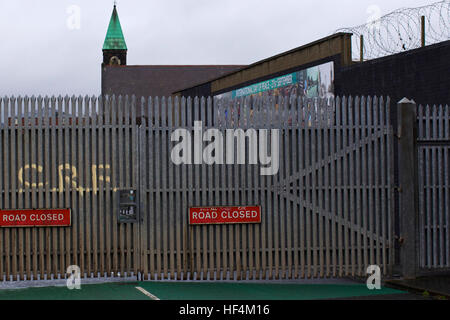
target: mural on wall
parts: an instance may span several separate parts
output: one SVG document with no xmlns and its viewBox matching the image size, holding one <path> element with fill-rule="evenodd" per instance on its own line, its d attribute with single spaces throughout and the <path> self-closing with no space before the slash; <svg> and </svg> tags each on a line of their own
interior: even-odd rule
<svg viewBox="0 0 450 320">
<path fill-rule="evenodd" d="M 312 67 L 254 84 L 215 96 L 217 98 L 238 98 L 250 96 L 254 97 L 261 96 L 292 96 L 290 95 L 303 96 L 309 98 L 330 98 L 334 96 L 334 66 L 333 62 L 328 62 L 323 64 Z"/>
<path fill-rule="evenodd" d="M 253 98 L 262 97 L 294 96 L 298 97 L 327 99 L 334 97 L 334 62 L 328 62 L 323 64 L 318 65 L 274 78 L 221 94 L 215 96 L 214 99 L 238 99 L 235 107 L 230 107 L 224 111 L 226 120 L 230 115 L 233 123 L 235 117 L 241 120 L 241 103 L 250 107 L 250 117 L 253 117 L 254 111 L 252 105 Z M 275 109 L 277 114 L 280 106 L 275 100 Z M 310 114 L 305 116 L 309 125 L 311 125 Z M 290 101 L 287 108 L 292 108 Z M 240 98 L 250 98 L 241 101 Z M 275 119 L 278 119 L 279 115 L 275 115 Z M 290 124 L 293 119 L 289 119 Z M 325 110 L 320 111 L 325 113 Z"/>
</svg>

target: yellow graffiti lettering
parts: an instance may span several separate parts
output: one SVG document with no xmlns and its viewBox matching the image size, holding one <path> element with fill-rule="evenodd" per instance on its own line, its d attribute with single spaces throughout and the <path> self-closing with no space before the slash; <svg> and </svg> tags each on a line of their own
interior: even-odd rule
<svg viewBox="0 0 450 320">
<path fill-rule="evenodd" d="M 93 188 L 94 194 L 97 194 L 98 189 L 98 185 L 97 181 L 103 181 L 109 183 L 111 179 L 110 178 L 106 171 L 110 169 L 110 165 L 105 165 L 99 164 L 98 166 L 96 165 L 92 165 L 92 170 L 91 168 L 92 174 Z"/>
<path fill-rule="evenodd" d="M 58 185 L 53 187 L 48 191 L 63 193 L 66 188 L 64 187 L 70 187 L 81 195 L 82 197 L 85 192 L 92 192 L 96 195 L 99 191 L 98 181 L 109 183 L 111 182 L 110 171 L 110 164 L 95 164 L 91 166 L 92 182 L 92 188 L 85 188 L 78 184 L 78 177 L 77 168 L 67 163 L 60 165 L 57 167 L 58 175 Z M 37 180 L 43 180 L 41 178 L 44 171 L 43 166 L 35 164 L 27 164 L 20 168 L 17 173 L 18 179 L 22 188 L 17 189 L 20 193 L 25 192 L 27 188 L 42 188 L 49 185 L 49 181 L 31 182 L 27 178 L 30 173 L 26 171 L 34 170 L 38 176 Z M 119 189 L 113 188 L 114 193 Z"/>
<path fill-rule="evenodd" d="M 22 185 L 27 188 L 40 188 L 44 187 L 44 183 L 43 182 L 35 183 L 36 182 L 31 183 L 27 180 L 24 180 L 23 174 L 24 175 L 24 170 L 34 170 L 38 172 L 36 173 L 41 173 L 43 172 L 43 168 L 41 165 L 31 164 L 24 165 L 26 166 L 20 168 L 18 172 L 18 179 L 21 185 Z M 22 190 L 21 188 L 19 191 Z"/>
<path fill-rule="evenodd" d="M 92 165 L 91 172 L 92 170 L 92 178 L 94 194 L 97 194 L 97 167 L 96 165 Z"/>
<path fill-rule="evenodd" d="M 76 190 L 78 189 L 76 180 L 77 176 L 77 170 L 75 166 L 71 166 L 70 164 L 61 164 L 63 165 L 59 165 L 58 169 L 59 177 L 59 192 L 62 193 L 64 189 L 64 182 L 69 185 L 71 184 L 74 189 Z M 68 170 L 72 172 L 71 176 L 68 176 L 63 174 L 65 170 Z"/>
</svg>

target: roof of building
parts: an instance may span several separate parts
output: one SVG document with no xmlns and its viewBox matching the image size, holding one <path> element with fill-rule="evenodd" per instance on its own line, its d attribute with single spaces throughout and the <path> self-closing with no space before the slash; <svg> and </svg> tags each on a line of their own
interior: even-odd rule
<svg viewBox="0 0 450 320">
<path fill-rule="evenodd" d="M 103 47 L 103 50 L 127 50 L 126 44 L 117 12 L 116 5 L 114 7 L 110 21 L 105 40 Z"/>
<path fill-rule="evenodd" d="M 199 82 L 205 82 L 218 77 L 245 67 L 244 65 L 154 65 L 138 66 L 104 66 L 102 74 L 102 94 L 129 95 L 136 95 L 137 97 L 160 96 L 170 96 L 175 92 Z"/>
</svg>

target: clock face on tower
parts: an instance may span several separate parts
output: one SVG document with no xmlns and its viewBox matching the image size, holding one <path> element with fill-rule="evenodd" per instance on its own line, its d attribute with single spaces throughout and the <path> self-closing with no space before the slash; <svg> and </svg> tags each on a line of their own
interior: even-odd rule
<svg viewBox="0 0 450 320">
<path fill-rule="evenodd" d="M 109 65 L 113 66 L 114 65 L 121 65 L 121 61 L 117 56 L 113 56 L 110 58 Z"/>
</svg>

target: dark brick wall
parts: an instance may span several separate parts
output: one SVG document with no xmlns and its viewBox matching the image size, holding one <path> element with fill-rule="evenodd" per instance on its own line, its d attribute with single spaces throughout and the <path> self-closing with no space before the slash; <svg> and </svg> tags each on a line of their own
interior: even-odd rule
<svg viewBox="0 0 450 320">
<path fill-rule="evenodd" d="M 212 95 L 211 88 L 211 82 L 206 82 L 208 83 L 203 84 L 187 89 L 180 91 L 179 94 L 180 96 L 189 97 L 207 97 Z"/>
<path fill-rule="evenodd" d="M 389 96 L 394 104 L 404 97 L 412 99 L 419 104 L 450 104 L 450 40 L 433 45 L 361 63 L 357 63 L 350 66 L 343 66 L 336 74 L 335 95 L 366 95 Z"/>
<path fill-rule="evenodd" d="M 179 90 L 200 82 L 205 82 L 225 74 L 242 68 L 244 66 L 236 65 L 164 65 L 134 66 L 111 66 L 103 65 L 101 73 L 102 79 L 102 95 L 135 95 L 138 97 L 155 97 L 170 96 Z M 204 95 L 200 89 L 198 92 L 191 93 L 194 95 Z M 205 86 L 210 86 L 210 82 Z"/>
</svg>

